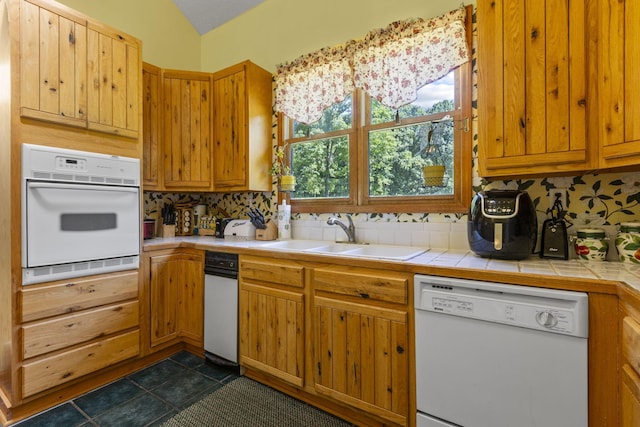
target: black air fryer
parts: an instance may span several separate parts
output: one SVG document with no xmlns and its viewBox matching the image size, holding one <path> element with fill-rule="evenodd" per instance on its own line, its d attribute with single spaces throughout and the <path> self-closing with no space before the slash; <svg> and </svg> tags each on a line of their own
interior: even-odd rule
<svg viewBox="0 0 640 427">
<path fill-rule="evenodd" d="M 535 208 L 531 199 L 526 191 L 510 190 L 490 190 L 477 193 L 471 203 L 468 226 L 468 239 L 471 250 L 480 256 L 493 258 L 518 260 L 526 258 L 535 250 L 537 235 L 537 218 Z"/>
</svg>

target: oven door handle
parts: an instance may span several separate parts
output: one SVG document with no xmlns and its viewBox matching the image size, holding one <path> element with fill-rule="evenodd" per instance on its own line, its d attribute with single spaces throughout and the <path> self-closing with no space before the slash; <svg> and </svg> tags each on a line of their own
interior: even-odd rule
<svg viewBox="0 0 640 427">
<path fill-rule="evenodd" d="M 139 187 L 124 187 L 112 185 L 104 185 L 100 184 L 96 185 L 72 184 L 39 182 L 29 181 L 27 184 L 28 189 L 37 189 L 42 188 L 46 189 L 77 190 L 102 191 L 108 191 L 137 193 L 139 191 Z"/>
</svg>

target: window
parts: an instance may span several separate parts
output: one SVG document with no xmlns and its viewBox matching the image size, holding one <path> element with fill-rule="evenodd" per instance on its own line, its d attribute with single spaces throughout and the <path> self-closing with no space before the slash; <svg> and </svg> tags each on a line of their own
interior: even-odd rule
<svg viewBox="0 0 640 427">
<path fill-rule="evenodd" d="M 291 163 L 292 172 L 296 177 L 296 191 L 291 193 L 290 198 L 293 211 L 301 212 L 466 212 L 471 191 L 471 143 L 470 120 L 471 106 L 470 61 L 440 79 L 421 88 L 415 101 L 396 110 L 386 107 L 357 88 L 351 96 L 325 110 L 320 120 L 307 126 L 280 114 L 281 143 L 286 146 Z M 425 180 L 422 167 L 436 164 L 444 165 L 445 175 L 442 181 Z"/>
</svg>

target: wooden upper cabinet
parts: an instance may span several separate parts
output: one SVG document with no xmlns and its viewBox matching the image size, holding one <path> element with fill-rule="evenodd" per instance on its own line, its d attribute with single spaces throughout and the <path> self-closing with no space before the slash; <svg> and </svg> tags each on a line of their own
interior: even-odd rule
<svg viewBox="0 0 640 427">
<path fill-rule="evenodd" d="M 161 69 L 148 63 L 143 63 L 143 70 L 143 150 L 143 164 L 142 168 L 143 178 L 143 186 L 144 190 L 162 190 L 161 183 L 162 176 L 161 171 L 162 153 L 161 130 Z"/>
<path fill-rule="evenodd" d="M 89 84 L 88 89 L 88 125 L 89 129 L 115 134 L 137 139 L 140 126 L 141 116 L 141 87 L 142 67 L 140 42 L 136 39 L 89 19 L 87 34 L 87 55 Z"/>
<path fill-rule="evenodd" d="M 171 190 L 208 190 L 212 189 L 211 154 L 211 93 L 212 85 L 210 73 L 183 71 L 164 70 L 162 81 L 163 126 L 164 174 L 164 188 Z"/>
<path fill-rule="evenodd" d="M 51 4 L 37 1 L 21 1 L 20 9 L 21 116 L 79 127 L 86 127 L 87 96 L 87 37 L 86 18 L 58 8 Z"/>
<path fill-rule="evenodd" d="M 479 0 L 477 4 L 478 38 L 478 86 L 479 164 L 480 176 L 499 177 L 589 170 L 596 165 L 596 155 L 587 136 L 588 89 L 589 71 L 587 61 L 594 47 L 592 31 L 586 31 L 593 2 L 572 0 Z"/>
<path fill-rule="evenodd" d="M 270 73 L 248 61 L 244 62 L 214 73 L 213 105 L 214 119 L 213 125 L 214 133 L 213 155 L 214 163 L 213 173 L 215 191 L 271 191 L 271 176 L 269 172 L 271 161 L 272 77 Z"/>
<path fill-rule="evenodd" d="M 139 40 L 99 23 L 56 3 L 39 0 L 21 0 L 20 5 L 20 73 L 21 115 L 30 118 L 90 129 L 132 138 L 138 138 L 141 121 L 141 45 Z"/>
<path fill-rule="evenodd" d="M 640 49 L 637 44 L 640 38 L 640 2 L 631 0 L 600 0 L 598 13 L 600 17 L 598 63 L 598 76 L 599 106 L 598 117 L 601 121 L 598 130 L 598 135 L 600 142 L 600 159 L 602 167 L 610 167 L 636 165 L 640 163 L 640 99 L 637 94 L 640 83 Z"/>
</svg>

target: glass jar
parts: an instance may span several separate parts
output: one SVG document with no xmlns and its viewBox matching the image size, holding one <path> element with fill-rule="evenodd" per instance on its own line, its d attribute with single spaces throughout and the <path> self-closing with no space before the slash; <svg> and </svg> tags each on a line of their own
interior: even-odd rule
<svg viewBox="0 0 640 427">
<path fill-rule="evenodd" d="M 584 229 L 578 229 L 574 247 L 577 255 L 578 259 L 592 261 L 605 261 L 609 245 L 604 229 L 592 228 L 586 228 Z"/>
<path fill-rule="evenodd" d="M 628 262 L 640 264 L 640 222 L 625 222 L 620 224 L 620 229 L 615 240 L 616 248 L 621 262 Z"/>
</svg>

